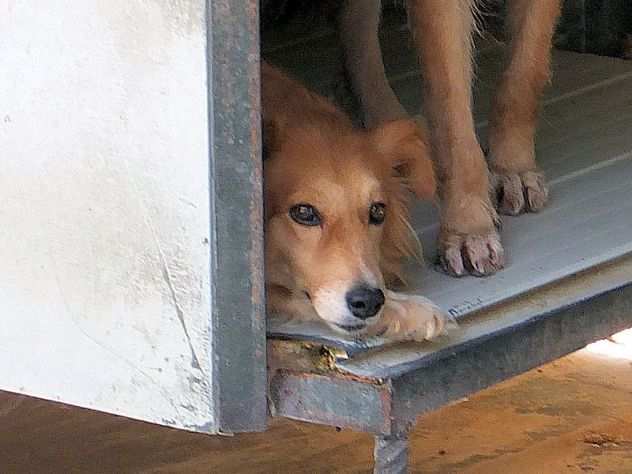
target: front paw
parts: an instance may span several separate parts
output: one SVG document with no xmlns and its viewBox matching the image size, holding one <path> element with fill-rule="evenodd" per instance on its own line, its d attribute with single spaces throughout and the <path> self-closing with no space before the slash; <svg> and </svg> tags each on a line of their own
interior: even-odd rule
<svg viewBox="0 0 632 474">
<path fill-rule="evenodd" d="M 438 244 L 439 262 L 441 269 L 450 275 L 459 277 L 469 273 L 475 276 L 489 276 L 504 267 L 504 252 L 497 229 L 500 225 L 499 218 L 489 202 L 475 196 L 467 196 L 461 200 L 459 204 L 446 211 L 442 220 L 442 226 Z"/>
<path fill-rule="evenodd" d="M 543 172 L 536 170 L 519 173 L 499 172 L 498 171 L 493 174 L 493 182 L 496 193 L 498 209 L 501 214 L 516 216 L 524 212 L 536 212 L 542 209 L 545 205 L 548 199 L 548 190 Z"/>
<path fill-rule="evenodd" d="M 438 336 L 446 333 L 448 328 L 456 324 L 452 319 L 437 306 L 425 297 L 400 293 L 386 290 L 386 299 L 384 313 L 382 317 L 382 334 L 385 338 L 395 341 L 421 341 L 434 339 Z"/>
</svg>

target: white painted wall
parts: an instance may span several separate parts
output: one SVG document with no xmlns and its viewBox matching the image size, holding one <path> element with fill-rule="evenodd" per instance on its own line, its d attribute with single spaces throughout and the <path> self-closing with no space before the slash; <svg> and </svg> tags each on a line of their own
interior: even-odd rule
<svg viewBox="0 0 632 474">
<path fill-rule="evenodd" d="M 211 393 L 209 215 L 205 0 L 0 0 L 0 388 L 160 423 L 198 430 L 212 430 L 214 417 Z"/>
</svg>

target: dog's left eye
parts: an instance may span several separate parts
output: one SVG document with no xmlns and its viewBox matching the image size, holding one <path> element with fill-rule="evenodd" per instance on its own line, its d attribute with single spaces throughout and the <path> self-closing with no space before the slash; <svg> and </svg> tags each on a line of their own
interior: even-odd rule
<svg viewBox="0 0 632 474">
<path fill-rule="evenodd" d="M 375 225 L 379 225 L 384 222 L 385 218 L 386 207 L 384 203 L 374 203 L 370 206 L 369 215 L 369 223 Z"/>
</svg>

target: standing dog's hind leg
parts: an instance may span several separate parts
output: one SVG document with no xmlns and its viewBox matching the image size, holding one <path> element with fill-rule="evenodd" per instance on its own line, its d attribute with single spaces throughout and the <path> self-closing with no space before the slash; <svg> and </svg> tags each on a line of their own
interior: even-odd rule
<svg viewBox="0 0 632 474">
<path fill-rule="evenodd" d="M 547 201 L 548 193 L 544 176 L 537 167 L 535 159 L 534 142 L 539 98 L 550 74 L 550 50 L 555 24 L 560 12 L 560 0 L 511 0 L 506 21 L 510 42 L 507 69 L 504 73 L 499 90 L 495 98 L 490 119 L 489 143 L 490 147 L 490 165 L 494 178 L 500 212 L 511 215 L 540 210 Z"/>
<path fill-rule="evenodd" d="M 407 113 L 401 105 L 390 85 L 386 76 L 378 33 L 381 14 L 381 0 L 345 0 L 339 15 L 339 32 L 344 53 L 346 70 L 350 80 L 352 89 L 361 107 L 364 124 L 367 128 L 373 128 L 385 122 L 408 117 Z"/>
</svg>

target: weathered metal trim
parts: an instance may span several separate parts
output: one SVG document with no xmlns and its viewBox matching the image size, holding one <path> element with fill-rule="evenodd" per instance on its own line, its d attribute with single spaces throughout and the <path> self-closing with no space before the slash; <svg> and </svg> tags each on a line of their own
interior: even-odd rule
<svg viewBox="0 0 632 474">
<path fill-rule="evenodd" d="M 281 416 L 297 420 L 370 432 L 386 435 L 391 434 L 391 388 L 390 383 L 365 382 L 343 377 L 280 370 L 272 377 L 270 385 L 270 397 L 271 409 L 274 416 Z"/>
<path fill-rule="evenodd" d="M 209 105 L 210 162 L 212 252 L 213 316 L 212 344 L 214 375 L 213 386 L 218 428 L 224 432 L 265 430 L 267 417 L 266 388 L 266 355 L 263 255 L 263 206 L 260 117 L 259 50 L 259 16 L 257 0 L 207 0 L 208 93 Z"/>
<path fill-rule="evenodd" d="M 557 311 L 535 317 L 523 323 L 498 332 L 491 337 L 484 338 L 449 357 L 437 360 L 434 364 L 392 380 L 393 388 L 393 417 L 406 423 L 410 418 L 435 409 L 485 388 L 580 349 L 590 343 L 632 326 L 632 283 L 623 286 Z"/>
<path fill-rule="evenodd" d="M 407 433 L 391 436 L 376 436 L 374 448 L 374 474 L 404 474 L 408 472 L 409 442 Z"/>
</svg>

